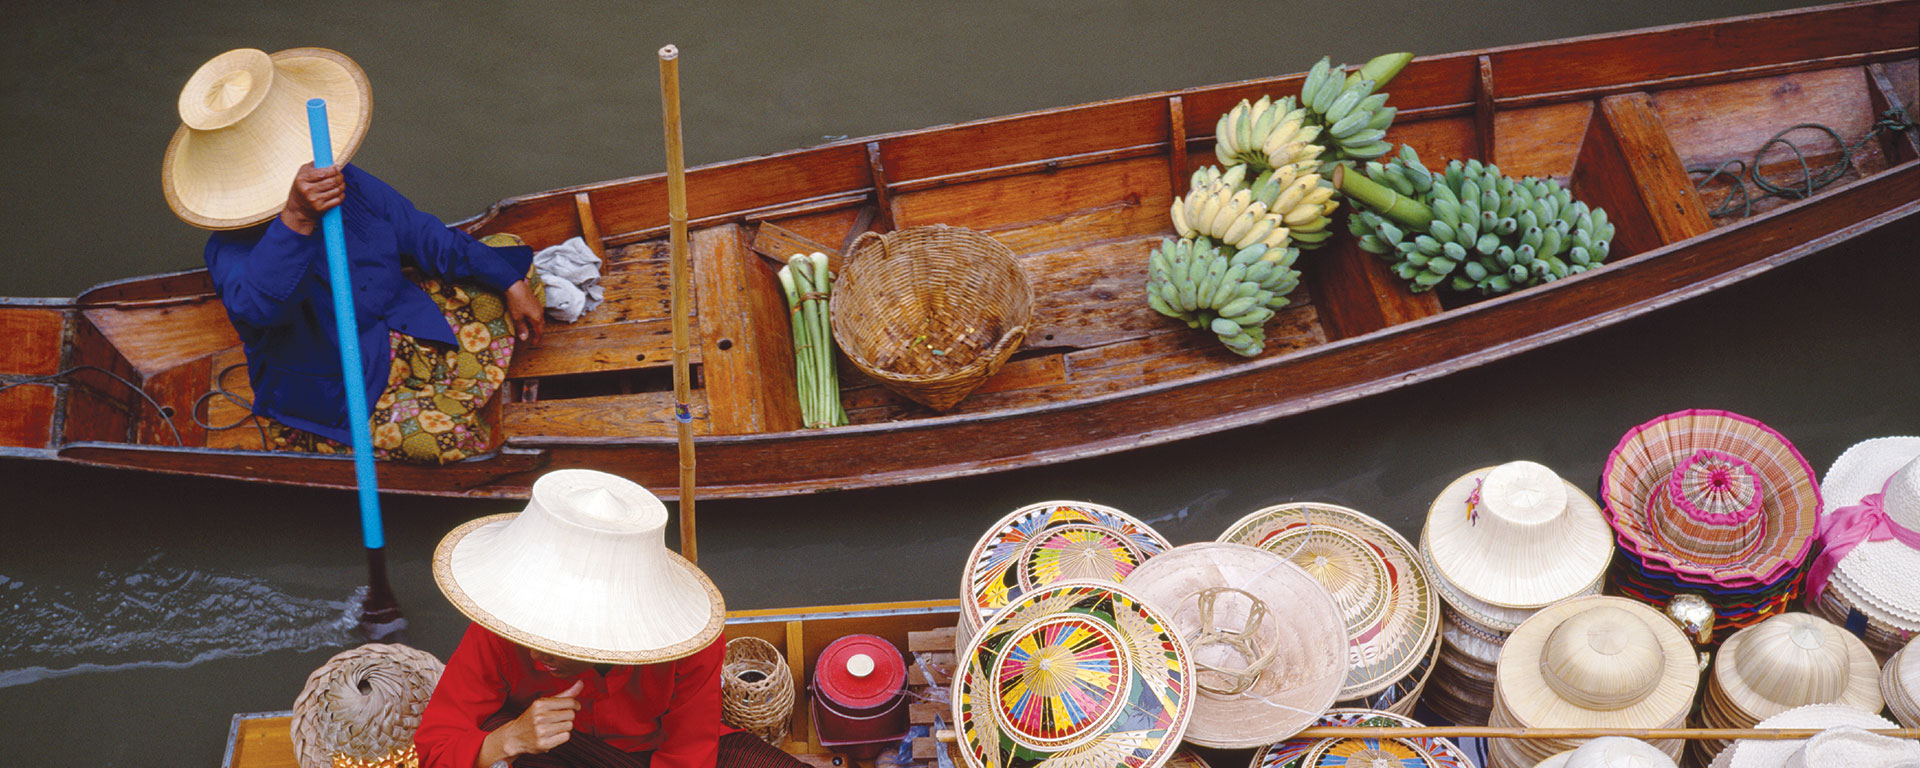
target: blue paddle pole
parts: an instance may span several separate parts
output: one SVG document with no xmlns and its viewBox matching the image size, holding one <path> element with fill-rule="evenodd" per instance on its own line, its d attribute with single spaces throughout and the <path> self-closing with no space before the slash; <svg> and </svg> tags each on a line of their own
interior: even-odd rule
<svg viewBox="0 0 1920 768">
<path fill-rule="evenodd" d="M 340 206 L 324 211 L 321 226 L 326 249 L 330 283 L 348 412 L 348 421 L 359 499 L 363 539 L 369 558 L 369 587 L 362 605 L 361 628 L 370 640 L 382 641 L 400 633 L 407 625 L 387 582 L 384 553 L 384 538 L 365 389 L 365 381 Z M 316 97 L 307 102 L 315 169 L 334 165 L 325 100 Z"/>
</svg>

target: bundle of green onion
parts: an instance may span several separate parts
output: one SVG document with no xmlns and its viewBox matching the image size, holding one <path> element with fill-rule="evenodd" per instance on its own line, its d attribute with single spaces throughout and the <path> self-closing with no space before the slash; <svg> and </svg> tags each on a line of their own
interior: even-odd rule
<svg viewBox="0 0 1920 768">
<path fill-rule="evenodd" d="M 803 422 L 810 429 L 849 424 L 841 401 L 830 323 L 829 304 L 833 279 L 825 254 L 817 252 L 810 255 L 796 254 L 777 272 L 789 306 L 795 355 L 798 392 Z"/>
</svg>

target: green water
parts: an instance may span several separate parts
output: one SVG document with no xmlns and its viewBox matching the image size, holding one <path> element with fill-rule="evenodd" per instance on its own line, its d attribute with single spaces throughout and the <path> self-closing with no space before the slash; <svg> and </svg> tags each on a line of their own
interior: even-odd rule
<svg viewBox="0 0 1920 768">
<path fill-rule="evenodd" d="M 1305 69 L 1323 52 L 1352 62 L 1389 48 L 1444 52 L 1763 10 L 1795 3 L 1635 3 L 1220 4 L 1117 3 L 941 4 L 390 3 L 373 8 L 321 3 L 47 4 L 15 8 L 0 40 L 5 183 L 6 295 L 71 296 L 93 282 L 198 265 L 202 235 L 173 219 L 157 190 L 178 87 L 201 61 L 231 47 L 331 46 L 351 54 L 371 74 L 376 106 L 370 137 L 356 160 L 446 219 L 464 218 L 505 196 L 661 169 L 656 49 L 669 41 L 682 47 L 688 162 L 699 164 L 854 136 Z M 960 560 L 986 525 L 1017 505 L 1048 498 L 1095 499 L 1146 518 L 1176 543 L 1210 539 L 1241 515 L 1268 504 L 1314 499 L 1355 506 L 1415 534 L 1429 499 L 1462 471 L 1514 458 L 1537 459 L 1591 490 L 1608 449 L 1632 425 L 1682 407 L 1722 407 L 1762 419 L 1790 436 L 1820 471 L 1854 440 L 1920 432 L 1920 354 L 1910 234 L 1874 237 L 1665 312 L 1431 383 L 1291 419 L 1123 455 L 951 482 L 786 499 L 701 503 L 701 564 L 737 608 L 947 597 L 956 593 Z M 0 762 L 28 765 L 216 765 L 232 712 L 288 709 L 306 674 L 345 643 L 338 625 L 364 575 L 353 496 L 0 461 L 0 621 L 10 628 L 0 643 Z M 426 561 L 441 534 L 470 517 L 516 509 L 515 504 L 390 498 L 385 501 L 394 580 L 419 646 L 445 657 L 465 625 L 433 586 Z M 1296 40 L 1291 17 L 1306 17 L 1316 37 Z"/>
</svg>

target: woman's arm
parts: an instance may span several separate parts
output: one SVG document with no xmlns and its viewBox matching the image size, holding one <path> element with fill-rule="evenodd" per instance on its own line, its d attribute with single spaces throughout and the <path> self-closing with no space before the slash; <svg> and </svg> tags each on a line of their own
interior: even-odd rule
<svg viewBox="0 0 1920 768">
<path fill-rule="evenodd" d="M 481 724 L 506 704 L 509 684 L 503 672 L 506 662 L 507 643 L 476 625 L 471 625 L 450 658 L 422 715 L 420 725 L 415 735 L 423 768 L 485 768 L 506 755 L 501 739 L 482 729 Z"/>
<path fill-rule="evenodd" d="M 210 237 L 204 257 L 214 285 L 233 320 L 260 328 L 286 324 L 294 319 L 292 298 L 303 282 L 316 277 L 317 264 L 324 253 L 324 241 L 313 233 L 320 214 L 340 204 L 344 190 L 343 178 L 338 168 L 315 169 L 306 163 L 297 174 L 286 205 L 257 241 L 250 242 L 220 234 Z"/>
<path fill-rule="evenodd" d="M 651 768 L 716 768 L 718 739 L 723 729 L 721 718 L 720 668 L 724 657 L 725 639 L 723 635 L 700 652 L 676 662 L 672 695 L 666 712 L 661 719 L 665 739 L 652 757 Z"/>
</svg>

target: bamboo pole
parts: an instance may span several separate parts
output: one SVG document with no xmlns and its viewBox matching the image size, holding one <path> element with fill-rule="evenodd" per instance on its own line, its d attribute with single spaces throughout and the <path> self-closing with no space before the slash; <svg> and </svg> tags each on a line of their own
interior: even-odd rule
<svg viewBox="0 0 1920 768">
<path fill-rule="evenodd" d="M 1661 729 L 1595 728 L 1540 728 L 1449 726 L 1387 727 L 1354 726 L 1313 726 L 1300 731 L 1293 738 L 1467 738 L 1534 739 L 1582 739 L 1608 737 L 1622 737 L 1646 740 L 1674 739 L 1691 740 L 1798 740 L 1811 738 L 1825 730 L 1820 728 L 1720 729 L 1696 728 Z M 1898 738 L 1920 739 L 1920 728 L 1894 728 L 1890 729 L 1869 729 L 1869 733 Z M 936 741 L 954 743 L 958 734 L 949 728 L 935 732 Z"/>
<path fill-rule="evenodd" d="M 667 170 L 671 265 L 670 311 L 673 346 L 673 374 L 679 454 L 679 512 L 680 554 L 690 561 L 697 562 L 695 503 L 695 459 L 690 408 L 689 335 L 687 291 L 689 282 L 688 225 L 679 92 L 678 49 L 670 44 L 659 50 Z"/>
</svg>

